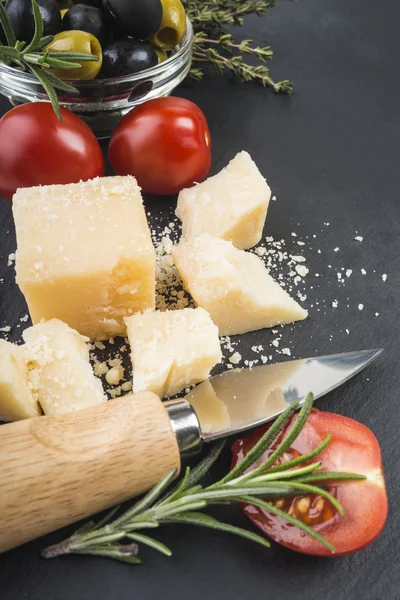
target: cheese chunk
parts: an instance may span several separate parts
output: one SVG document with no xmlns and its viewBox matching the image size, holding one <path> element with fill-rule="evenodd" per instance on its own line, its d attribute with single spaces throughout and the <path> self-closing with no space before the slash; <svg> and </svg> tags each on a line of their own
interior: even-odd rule
<svg viewBox="0 0 400 600">
<path fill-rule="evenodd" d="M 220 172 L 202 183 L 191 188 L 182 190 L 179 195 L 176 215 L 182 220 L 182 231 L 185 238 L 195 237 L 205 232 L 232 242 L 237 248 L 244 249 L 252 247 L 260 241 L 271 195 L 271 190 L 255 164 L 247 152 L 242 151 Z"/>
<path fill-rule="evenodd" d="M 280 287 L 268 273 L 261 259 L 252 254 L 236 249 L 231 243 L 206 234 L 191 239 L 182 241 L 171 250 L 174 261 L 185 286 L 197 304 L 208 311 L 214 323 L 218 326 L 220 335 L 231 335 L 293 322 L 307 318 L 307 312 Z"/>
<path fill-rule="evenodd" d="M 37 416 L 41 414 L 39 404 L 32 394 L 29 388 L 28 377 L 28 364 L 25 348 L 11 343 L 4 340 L 0 340 L 0 421 L 12 421 Z"/>
<path fill-rule="evenodd" d="M 57 414 L 68 413 L 99 404 L 106 401 L 100 379 L 96 378 L 89 362 L 89 349 L 86 343 L 87 339 L 56 318 L 33 326 L 24 331 L 23 337 L 26 344 L 26 348 L 30 355 L 30 385 L 34 396 L 39 402 L 45 414 Z"/>
<path fill-rule="evenodd" d="M 98 340 L 125 334 L 123 317 L 155 306 L 155 255 L 138 185 L 133 177 L 108 177 L 77 184 L 48 186 L 21 189 L 14 195 L 13 206 L 17 237 L 16 270 L 18 283 L 26 299 L 33 322 L 58 318 L 88 337 Z"/>
<path fill-rule="evenodd" d="M 140 315 L 134 315 L 125 319 L 131 348 L 131 356 L 133 368 L 133 391 L 137 392 L 145 390 L 155 392 L 160 398 L 174 395 L 184 388 L 204 380 L 208 377 L 213 366 L 220 361 L 222 357 L 218 335 L 218 330 L 205 310 L 199 308 L 172 311 L 154 312 L 147 311 Z"/>
</svg>

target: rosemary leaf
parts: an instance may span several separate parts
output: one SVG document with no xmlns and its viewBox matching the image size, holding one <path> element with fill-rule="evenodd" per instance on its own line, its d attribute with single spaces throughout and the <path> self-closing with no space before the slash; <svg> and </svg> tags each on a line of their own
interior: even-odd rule
<svg viewBox="0 0 400 600">
<path fill-rule="evenodd" d="M 3 2 L 0 2 L 0 24 L 2 27 L 6 37 L 8 45 L 12 47 L 16 44 L 17 40 L 16 40 L 12 26 L 4 5 Z"/>
<path fill-rule="evenodd" d="M 321 468 L 321 463 L 319 462 L 317 463 L 313 463 L 310 465 L 296 469 L 292 469 L 281 472 L 276 473 L 272 473 L 268 472 L 251 479 L 253 483 L 261 483 L 271 481 L 278 479 L 291 479 L 300 478 L 303 482 L 307 475 L 316 471 Z"/>
<path fill-rule="evenodd" d="M 46 71 L 47 78 L 48 78 L 54 87 L 62 91 L 73 93 L 79 93 L 77 88 L 76 88 L 71 84 L 64 81 L 60 79 L 50 71 Z"/>
<path fill-rule="evenodd" d="M 247 454 L 240 463 L 237 464 L 221 481 L 221 483 L 226 483 L 236 478 L 243 473 L 258 460 L 271 445 L 280 433 L 295 411 L 299 406 L 298 402 L 295 402 L 283 412 L 266 432 L 258 442 Z"/>
<path fill-rule="evenodd" d="M 40 51 L 41 50 L 46 46 L 53 41 L 54 37 L 53 35 L 49 35 L 41 38 L 36 47 L 36 51 Z"/>
<path fill-rule="evenodd" d="M 125 513 L 114 522 L 114 527 L 118 527 L 125 523 L 130 521 L 138 514 L 145 511 L 148 507 L 152 505 L 170 484 L 176 475 L 176 470 L 174 469 L 162 478 L 159 483 L 150 490 L 144 497 Z"/>
<path fill-rule="evenodd" d="M 253 478 L 266 471 L 270 467 L 288 450 L 303 428 L 311 412 L 313 401 L 313 396 L 310 392 L 305 399 L 297 419 L 289 432 L 277 447 L 264 462 L 250 473 L 245 474 L 241 479 L 246 481 L 249 477 Z M 239 465 L 245 461 L 250 451 Z"/>
<path fill-rule="evenodd" d="M 82 66 L 73 62 L 58 58 L 53 58 L 51 54 L 49 52 L 46 57 L 46 63 L 48 63 L 48 67 L 61 69 L 66 70 L 76 69 L 80 69 Z M 44 55 L 43 58 L 44 60 Z"/>
<path fill-rule="evenodd" d="M 291 469 L 300 465 L 308 462 L 315 458 L 327 447 L 331 440 L 333 434 L 328 434 L 321 444 L 313 450 L 308 453 L 299 456 L 289 461 L 284 462 L 279 465 L 273 466 L 268 469 L 268 473 L 276 473 L 284 471 Z"/>
<path fill-rule="evenodd" d="M 221 439 L 214 443 L 211 450 L 203 460 L 191 470 L 187 483 L 187 487 L 193 486 L 201 480 L 209 471 L 214 464 L 218 459 L 226 443 L 226 439 Z"/>
<path fill-rule="evenodd" d="M 87 538 L 90 536 L 86 536 L 86 539 L 83 541 L 74 543 L 72 547 L 73 551 L 79 550 L 85 548 L 87 548 L 93 545 L 97 545 L 106 544 L 111 542 L 118 541 L 125 537 L 125 532 L 115 532 L 117 533 L 112 533 L 104 535 L 100 535 L 97 537 Z M 92 534 L 95 536 L 95 533 Z"/>
<path fill-rule="evenodd" d="M 52 52 L 50 51 L 46 53 L 50 58 L 56 59 L 60 59 L 67 61 L 74 61 L 75 63 L 80 62 L 95 62 L 99 61 L 99 57 L 95 55 L 91 54 L 74 52 Z M 81 65 L 77 64 L 73 64 L 75 68 L 79 68 Z"/>
<path fill-rule="evenodd" d="M 34 35 L 31 41 L 25 49 L 23 53 L 28 53 L 32 50 L 35 49 L 40 42 L 43 36 L 44 30 L 44 25 L 43 20 L 41 16 L 40 10 L 36 0 L 31 0 L 33 12 L 35 27 Z"/>
<path fill-rule="evenodd" d="M 319 483 L 319 482 L 328 481 L 333 483 L 336 481 L 344 481 L 348 480 L 355 481 L 363 481 L 368 478 L 364 475 L 356 474 L 348 472 L 319 472 L 317 473 L 311 473 L 305 476 L 300 478 L 302 483 L 314 482 Z"/>
<path fill-rule="evenodd" d="M 280 517 L 293 525 L 297 526 L 300 529 L 318 541 L 323 545 L 333 552 L 335 550 L 334 546 L 319 534 L 313 529 L 300 520 L 293 517 L 283 511 L 279 509 L 274 505 L 266 502 L 261 499 L 256 499 L 249 497 L 245 496 L 241 498 L 242 503 L 250 504 L 257 506 L 264 509 L 273 514 Z"/>
<path fill-rule="evenodd" d="M 240 528 L 221 522 L 216 519 L 200 513 L 195 515 L 187 515 L 177 516 L 172 519 L 170 519 L 166 522 L 173 523 L 177 523 L 195 525 L 226 532 L 248 539 L 261 545 L 268 548 L 270 547 L 270 543 L 266 538 L 244 529 Z"/>
<path fill-rule="evenodd" d="M 140 543 L 142 543 L 154 549 L 167 556 L 172 556 L 172 551 L 166 546 L 160 542 L 148 536 L 142 534 L 136 533 L 128 533 L 126 537 Z"/>
<path fill-rule="evenodd" d="M 57 95 L 51 82 L 47 75 L 38 65 L 28 64 L 28 67 L 37 78 L 40 82 L 44 88 L 47 94 L 55 112 L 57 117 L 60 122 L 62 121 L 58 99 Z"/>
<path fill-rule="evenodd" d="M 141 559 L 135 556 L 129 554 L 125 554 L 120 548 L 121 547 L 116 546 L 115 549 L 99 548 L 88 549 L 84 550 L 77 550 L 72 553 L 76 554 L 80 554 L 96 556 L 101 556 L 111 558 L 118 561 L 131 564 L 140 564 L 142 563 Z"/>
</svg>

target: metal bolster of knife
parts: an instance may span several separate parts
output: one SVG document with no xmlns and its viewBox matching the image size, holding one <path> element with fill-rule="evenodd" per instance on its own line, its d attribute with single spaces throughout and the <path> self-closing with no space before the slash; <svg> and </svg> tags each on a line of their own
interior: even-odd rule
<svg viewBox="0 0 400 600">
<path fill-rule="evenodd" d="M 182 399 L 168 401 L 164 403 L 171 421 L 172 427 L 175 434 L 180 452 L 182 458 L 187 458 L 198 453 L 201 449 L 202 445 L 201 432 L 200 424 L 193 408 L 186 400 Z"/>
</svg>

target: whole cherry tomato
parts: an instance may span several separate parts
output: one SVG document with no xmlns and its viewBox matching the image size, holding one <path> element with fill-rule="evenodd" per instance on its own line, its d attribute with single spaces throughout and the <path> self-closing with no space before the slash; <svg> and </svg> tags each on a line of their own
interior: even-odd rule
<svg viewBox="0 0 400 600">
<path fill-rule="evenodd" d="M 144 192 L 160 195 L 178 194 L 182 189 L 204 180 L 208 174 L 211 167 L 210 134 L 205 116 L 197 105 L 185 99 L 173 97 L 166 97 L 148 101 L 135 108 L 122 119 L 111 137 L 109 148 L 109 160 L 116 174 L 121 175 L 134 175 Z"/>
<path fill-rule="evenodd" d="M 351 472 L 365 475 L 368 479 L 361 481 L 349 481 L 325 482 L 329 492 L 337 498 L 344 510 L 344 516 L 340 516 L 335 508 L 322 496 L 313 494 L 300 497 L 286 497 L 273 501 L 276 507 L 300 520 L 315 530 L 334 546 L 336 551 L 332 552 L 316 540 L 282 518 L 272 514 L 262 508 L 248 504 L 241 506 L 245 513 L 264 533 L 277 542 L 291 549 L 305 554 L 327 556 L 348 554 L 363 548 L 372 542 L 380 533 L 385 523 L 388 511 L 388 503 L 379 445 L 374 435 L 367 427 L 349 418 L 335 414 L 313 410 L 303 430 L 284 456 L 286 461 L 315 449 L 330 433 L 332 438 L 329 444 L 315 460 L 322 462 L 321 470 Z M 246 438 L 237 441 L 232 448 L 234 466 L 246 455 L 269 427 L 257 431 Z M 267 450 L 266 454 L 253 465 L 251 469 L 259 465 L 272 450 Z M 285 431 L 292 426 L 296 415 L 289 422 Z"/>
<path fill-rule="evenodd" d="M 58 120 L 50 103 L 28 103 L 14 108 L 4 115 L 0 121 L 0 194 L 10 201 L 17 188 L 41 185 L 74 183 L 87 180 L 104 174 L 104 160 L 100 146 L 93 133 L 84 121 L 66 109 L 61 108 L 62 123 Z"/>
</svg>

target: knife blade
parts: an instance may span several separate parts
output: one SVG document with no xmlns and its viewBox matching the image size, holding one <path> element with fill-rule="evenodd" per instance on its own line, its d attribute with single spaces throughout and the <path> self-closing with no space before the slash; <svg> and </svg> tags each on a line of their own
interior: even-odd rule
<svg viewBox="0 0 400 600">
<path fill-rule="evenodd" d="M 266 423 L 274 419 L 294 401 L 298 401 L 300 406 L 309 392 L 317 399 L 333 390 L 351 378 L 362 370 L 381 354 L 382 349 L 374 349 L 294 360 L 251 368 L 242 368 L 226 371 L 199 384 L 188 393 L 183 402 L 189 403 L 194 411 L 198 424 L 198 432 L 196 433 L 196 424 L 187 411 L 180 416 L 179 405 L 184 410 L 181 400 L 166 403 L 182 452 L 187 454 L 198 449 L 200 439 L 207 442 L 234 434 Z"/>
</svg>

